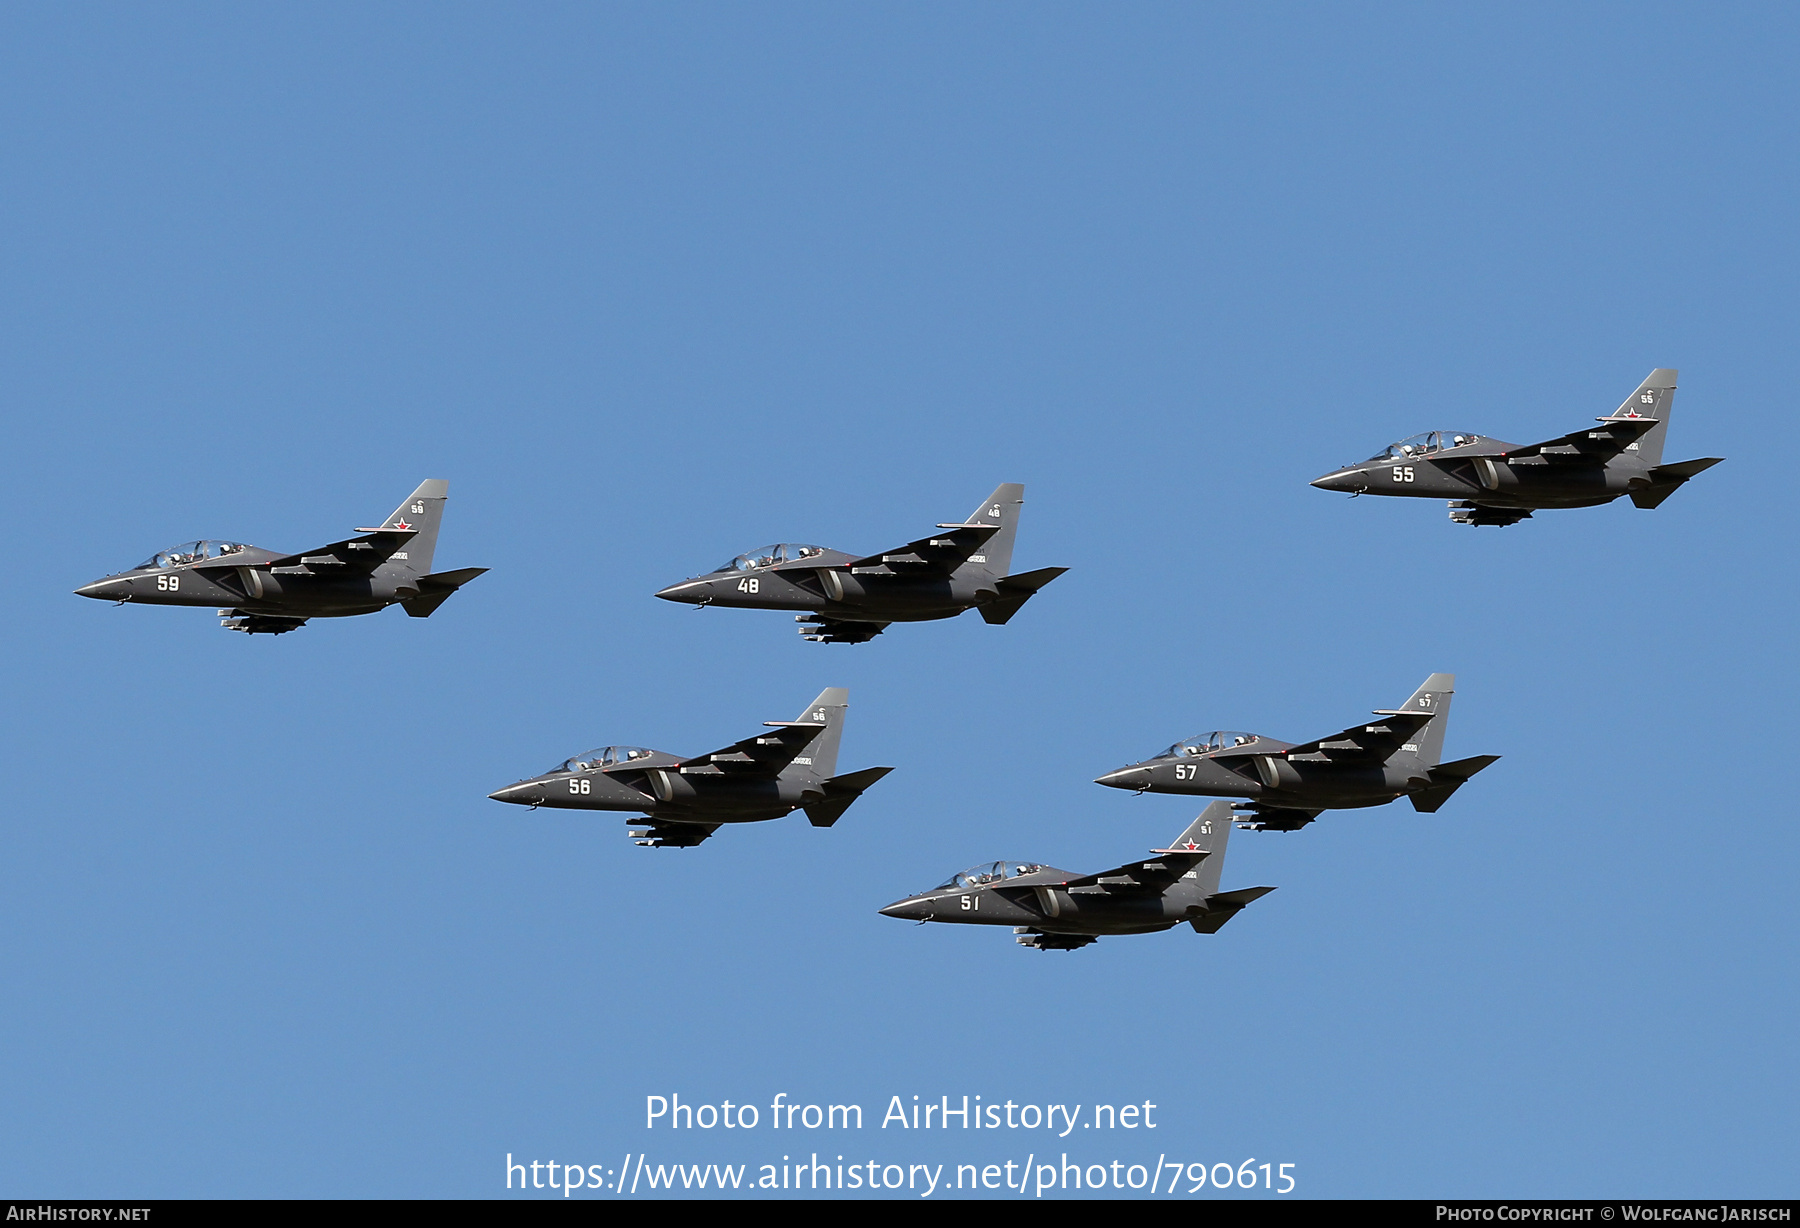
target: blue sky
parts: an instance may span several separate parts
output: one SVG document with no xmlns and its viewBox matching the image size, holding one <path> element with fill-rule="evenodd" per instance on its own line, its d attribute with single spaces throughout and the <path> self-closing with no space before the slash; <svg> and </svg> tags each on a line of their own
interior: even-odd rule
<svg viewBox="0 0 1800 1228">
<path fill-rule="evenodd" d="M 1773 1196 L 1793 1193 L 1796 1104 L 1792 477 L 1782 399 L 1796 354 L 1796 17 L 1781 6 L 835 6 L 17 6 L 0 15 L 0 397 L 8 426 L 5 764 L 0 1184 L 10 1196 L 496 1196 L 506 1155 L 611 1166 L 624 1154 L 757 1165 L 797 1151 L 933 1163 L 1019 1161 L 1051 1139 L 877 1129 L 891 1095 L 1160 1105 L 1156 1134 L 1060 1139 L 1073 1158 L 1291 1162 L 1306 1196 Z M 982 927 L 910 927 L 874 910 L 976 861 L 1020 856 L 1083 871 L 1121 863 L 1179 833 L 1200 803 L 1100 789 L 1091 778 L 1197 730 L 1242 727 L 1303 741 L 1394 703 L 1439 669 L 1460 680 L 1445 754 L 1505 756 L 1433 817 L 1396 805 L 1233 840 L 1223 885 L 1281 887 L 1212 938 L 1181 931 L 1041 954 Z M 679 608 L 649 594 L 766 540 L 875 551 L 966 512 L 1000 480 L 1027 484 L 1016 566 L 1072 568 L 1013 622 L 904 625 L 861 647 L 802 643 L 787 615 Z M 793 819 L 730 831 L 688 853 L 635 848 L 618 816 L 520 811 L 484 795 L 586 747 L 622 741 L 695 754 L 789 716 L 826 684 L 851 689 L 842 768 L 896 767 L 829 832 Z M 107 607 L 69 590 L 197 535 L 298 550 L 383 514 L 425 476 L 452 484 L 437 564 L 493 568 L 426 622 L 392 611 L 274 638 L 228 635 L 206 611 Z M 1617 505 L 1480 531 L 1450 524 L 1440 503 L 1330 496 L 1306 481 L 1420 429 L 1548 439 L 1609 411 L 1655 366 L 1681 368 L 1668 457 L 1729 457 L 1653 513 Z M 863 1104 L 872 1119 L 856 1136 L 645 1132 L 646 1095 Z"/>
</svg>

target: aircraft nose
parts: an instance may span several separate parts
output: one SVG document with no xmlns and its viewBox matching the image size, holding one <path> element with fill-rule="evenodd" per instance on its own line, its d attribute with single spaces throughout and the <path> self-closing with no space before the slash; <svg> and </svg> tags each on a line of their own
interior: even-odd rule
<svg viewBox="0 0 1800 1228">
<path fill-rule="evenodd" d="M 498 790 L 488 795 L 492 800 L 519 804 L 533 804 L 543 801 L 539 785 L 534 781 L 524 781 Z"/>
<path fill-rule="evenodd" d="M 74 590 L 75 594 L 90 598 L 115 600 L 129 591 L 129 580 L 110 577 L 89 583 Z"/>
<path fill-rule="evenodd" d="M 1149 783 L 1151 772 L 1143 767 L 1135 766 L 1109 772 L 1096 779 L 1096 783 L 1116 788 L 1141 789 Z"/>
<path fill-rule="evenodd" d="M 1326 474 L 1314 480 L 1309 484 L 1321 489 L 1344 492 L 1358 492 L 1368 489 L 1368 484 L 1364 473 L 1358 469 L 1343 469 Z"/>
<path fill-rule="evenodd" d="M 925 903 L 919 899 L 910 897 L 889 905 L 879 910 L 882 915 L 909 920 L 922 920 L 928 917 L 929 911 Z"/>
<path fill-rule="evenodd" d="M 706 596 L 704 581 L 689 579 L 666 587 L 656 592 L 655 596 L 662 599 L 678 602 L 695 604 L 703 602 Z"/>
</svg>

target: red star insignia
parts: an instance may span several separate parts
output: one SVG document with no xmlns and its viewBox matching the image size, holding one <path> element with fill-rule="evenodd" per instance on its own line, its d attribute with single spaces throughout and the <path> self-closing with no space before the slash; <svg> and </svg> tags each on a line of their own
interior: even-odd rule
<svg viewBox="0 0 1800 1228">
<path fill-rule="evenodd" d="M 1196 850 L 1198 847 L 1197 842 L 1189 840 L 1184 847 L 1190 850 Z"/>
<path fill-rule="evenodd" d="M 402 519 L 395 523 L 394 527 L 403 530 L 408 529 L 412 526 L 408 522 Z"/>
</svg>

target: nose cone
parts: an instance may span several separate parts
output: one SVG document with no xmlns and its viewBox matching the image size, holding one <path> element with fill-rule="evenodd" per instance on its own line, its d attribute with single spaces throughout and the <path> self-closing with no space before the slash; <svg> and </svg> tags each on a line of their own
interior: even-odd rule
<svg viewBox="0 0 1800 1228">
<path fill-rule="evenodd" d="M 543 799 L 542 786 L 536 781 L 524 781 L 498 790 L 488 795 L 493 800 L 517 804 L 532 805 L 540 803 Z"/>
<path fill-rule="evenodd" d="M 1357 493 L 1368 490 L 1369 484 L 1365 472 L 1359 468 L 1347 468 L 1331 472 L 1309 483 L 1315 487 L 1327 490 L 1352 493 Z"/>
<path fill-rule="evenodd" d="M 117 600 L 129 593 L 131 584 L 128 579 L 108 577 L 77 588 L 74 593 L 81 596 L 98 599 Z"/>
<path fill-rule="evenodd" d="M 703 579 L 689 579 L 666 587 L 656 592 L 655 596 L 662 599 L 689 604 L 704 604 L 709 595 L 709 583 Z"/>
<path fill-rule="evenodd" d="M 916 897 L 910 897 L 889 905 L 879 910 L 882 915 L 909 920 L 925 920 L 929 918 L 930 910 L 926 902 Z"/>
<path fill-rule="evenodd" d="M 1151 777 L 1149 769 L 1139 766 L 1132 766 L 1107 773 L 1096 779 L 1096 783 L 1116 788 L 1142 790 L 1149 784 Z"/>
</svg>

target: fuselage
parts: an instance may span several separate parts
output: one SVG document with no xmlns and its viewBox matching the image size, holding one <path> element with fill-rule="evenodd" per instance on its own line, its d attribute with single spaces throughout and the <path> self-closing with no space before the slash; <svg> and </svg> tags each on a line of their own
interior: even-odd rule
<svg viewBox="0 0 1800 1228">
<path fill-rule="evenodd" d="M 418 594 L 416 579 L 402 552 L 370 573 L 336 577 L 305 566 L 268 568 L 268 561 L 288 556 L 250 546 L 241 546 L 229 553 L 185 562 L 152 562 L 93 582 L 74 591 L 81 596 L 136 604 L 230 608 L 246 613 L 294 618 L 341 617 L 374 612 Z"/>
<path fill-rule="evenodd" d="M 1356 494 L 1467 500 L 1488 506 L 1531 510 L 1599 506 L 1652 484 L 1651 467 L 1627 452 L 1605 462 L 1542 456 L 1509 457 L 1519 446 L 1481 436 L 1476 442 L 1455 446 L 1420 445 L 1413 453 L 1400 453 L 1396 444 L 1382 455 L 1329 473 L 1311 482 L 1319 488 Z"/>
<path fill-rule="evenodd" d="M 720 570 L 671 585 L 655 594 L 662 599 L 697 605 L 806 612 L 841 621 L 892 622 L 925 621 L 955 616 L 994 598 L 997 578 L 975 568 L 963 568 L 948 576 L 911 576 L 875 568 L 848 568 L 855 557 L 835 551 L 825 551 L 803 560 Z"/>
<path fill-rule="evenodd" d="M 1202 900 L 1198 891 L 1181 881 L 1157 897 L 1121 898 L 1094 887 L 1065 887 L 1078 875 L 1041 865 L 1031 872 L 988 884 L 967 883 L 952 884 L 904 898 L 880 910 L 883 915 L 904 919 L 964 924 L 1027 926 L 1049 933 L 1094 936 L 1160 932 L 1188 919 Z"/>
<path fill-rule="evenodd" d="M 752 822 L 778 818 L 825 797 L 818 780 L 796 773 L 771 779 L 734 777 L 711 768 L 681 768 L 682 757 L 658 751 L 644 751 L 642 756 L 622 765 L 558 769 L 493 792 L 491 799 L 517 804 L 560 809 L 639 812 L 667 819 L 711 823 Z"/>
<path fill-rule="evenodd" d="M 1228 749 L 1190 754 L 1186 747 L 1109 772 L 1097 779 L 1097 783 L 1134 791 L 1254 799 L 1267 806 L 1301 809 L 1335 809 L 1379 806 L 1427 787 L 1430 769 L 1417 755 L 1402 749 L 1383 763 L 1343 764 L 1316 757 L 1282 757 L 1294 745 L 1253 734 L 1248 742 Z"/>
</svg>

